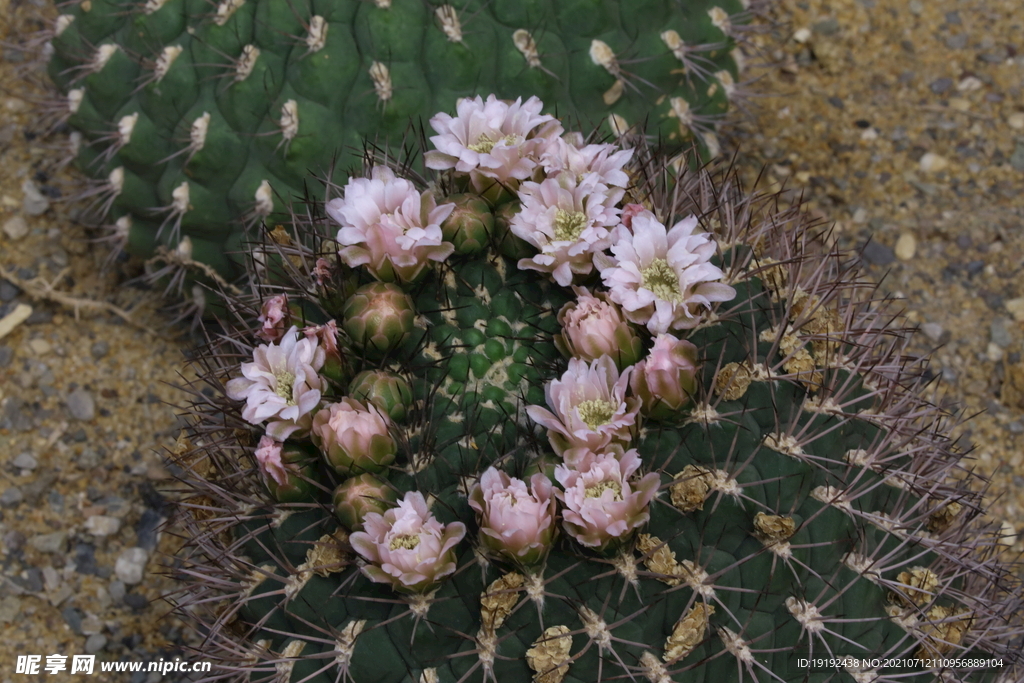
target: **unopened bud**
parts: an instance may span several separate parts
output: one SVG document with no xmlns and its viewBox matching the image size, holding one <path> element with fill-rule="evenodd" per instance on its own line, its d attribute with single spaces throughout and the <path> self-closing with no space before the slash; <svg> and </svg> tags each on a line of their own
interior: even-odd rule
<svg viewBox="0 0 1024 683">
<path fill-rule="evenodd" d="M 355 344 L 371 355 L 382 356 L 399 347 L 410 335 L 414 326 L 414 308 L 412 299 L 395 284 L 377 282 L 361 287 L 346 302 L 343 313 L 344 319 L 344 328 Z"/>
<path fill-rule="evenodd" d="M 453 243 L 458 254 L 471 255 L 482 252 L 488 243 L 488 238 L 493 230 L 494 216 L 487 202 L 474 194 L 461 194 L 448 197 L 447 201 L 455 204 L 455 208 L 449 216 L 441 225 L 444 240 Z"/>
</svg>

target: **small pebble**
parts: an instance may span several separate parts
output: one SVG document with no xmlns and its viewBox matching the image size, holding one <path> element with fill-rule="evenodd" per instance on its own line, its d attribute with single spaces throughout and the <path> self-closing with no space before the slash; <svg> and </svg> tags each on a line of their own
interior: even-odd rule
<svg viewBox="0 0 1024 683">
<path fill-rule="evenodd" d="M 822 35 L 829 36 L 837 34 L 841 28 L 837 19 L 833 18 L 829 18 L 813 24 L 812 28 L 814 32 Z"/>
<path fill-rule="evenodd" d="M 90 448 L 85 448 L 75 461 L 76 466 L 84 470 L 89 470 L 98 466 L 100 462 L 100 456 L 96 451 Z"/>
<path fill-rule="evenodd" d="M 4 279 L 0 279 L 0 302 L 8 302 L 13 300 L 21 293 L 21 289 Z"/>
<path fill-rule="evenodd" d="M 36 185 L 32 180 L 27 179 L 22 184 L 22 190 L 24 194 L 22 205 L 22 209 L 24 213 L 30 216 L 38 216 L 43 214 L 49 209 L 50 203 L 49 199 L 44 195 L 40 191 Z"/>
<path fill-rule="evenodd" d="M 11 508 L 17 506 L 24 498 L 23 494 L 20 488 L 16 486 L 13 486 L 6 489 L 0 496 L 0 506 Z"/>
<path fill-rule="evenodd" d="M 916 16 L 918 16 L 922 14 L 924 10 L 924 6 L 920 0 L 911 0 L 908 4 L 908 8 L 910 12 Z"/>
<path fill-rule="evenodd" d="M 114 535 L 120 530 L 121 524 L 121 520 L 115 517 L 111 517 L 106 515 L 94 515 L 87 518 L 84 525 L 86 530 L 95 537 L 104 537 Z"/>
<path fill-rule="evenodd" d="M 40 553 L 54 553 L 63 552 L 67 538 L 68 532 L 64 530 L 59 531 L 46 534 L 37 535 L 28 540 L 28 544 Z"/>
<path fill-rule="evenodd" d="M 62 583 L 62 579 L 56 570 L 51 566 L 45 566 L 42 570 L 43 579 L 46 589 L 50 591 L 56 590 Z"/>
<path fill-rule="evenodd" d="M 8 553 L 14 553 L 20 550 L 25 545 L 26 539 L 25 535 L 20 531 L 15 529 L 8 532 L 4 535 L 2 541 L 4 550 Z"/>
<path fill-rule="evenodd" d="M 69 394 L 66 399 L 67 408 L 73 417 L 81 421 L 90 421 L 94 419 L 96 414 L 95 403 L 91 393 L 82 388 L 78 388 Z"/>
<path fill-rule="evenodd" d="M 915 236 L 911 233 L 905 232 L 901 234 L 896 243 L 894 251 L 897 258 L 903 261 L 909 261 L 915 256 L 917 244 Z"/>
<path fill-rule="evenodd" d="M 81 630 L 83 615 L 81 611 L 73 607 L 66 607 L 61 613 L 71 630 L 77 635 L 83 635 Z"/>
<path fill-rule="evenodd" d="M 121 603 L 126 595 L 126 589 L 124 583 L 118 579 L 112 579 L 108 585 L 108 592 L 111 598 L 114 603 Z"/>
<path fill-rule="evenodd" d="M 990 333 L 991 341 L 998 346 L 1005 349 L 1012 343 L 1012 338 L 1008 326 L 1009 320 L 1004 317 L 997 317 L 990 323 Z"/>
<path fill-rule="evenodd" d="M 1005 301 L 1004 304 L 1006 309 L 1017 322 L 1024 322 L 1024 297 L 1021 297 Z"/>
<path fill-rule="evenodd" d="M 943 94 L 951 88 L 953 87 L 953 79 L 946 77 L 942 77 L 930 83 L 929 88 L 934 94 Z"/>
<path fill-rule="evenodd" d="M 1015 149 L 1009 160 L 1011 167 L 1020 172 L 1024 172 L 1024 139 L 1019 138 L 1016 143 Z"/>
<path fill-rule="evenodd" d="M 19 240 L 25 237 L 29 231 L 29 226 L 23 217 L 19 216 L 15 216 L 5 221 L 2 227 L 3 232 L 13 241 Z"/>
<path fill-rule="evenodd" d="M 919 164 L 921 171 L 928 173 L 936 173 L 945 169 L 948 165 L 948 161 L 942 156 L 936 153 L 928 152 L 921 157 Z"/>
<path fill-rule="evenodd" d="M 108 639 L 102 634 L 97 633 L 89 636 L 86 640 L 84 648 L 86 654 L 95 654 L 101 651 L 107 645 Z"/>
<path fill-rule="evenodd" d="M 109 352 L 109 343 L 105 340 L 99 340 L 91 344 L 90 353 L 94 360 L 99 360 L 105 357 Z"/>
<path fill-rule="evenodd" d="M 993 342 L 989 342 L 986 349 L 986 356 L 990 362 L 999 362 L 1003 357 L 1005 351 Z"/>
<path fill-rule="evenodd" d="M 892 249 L 876 241 L 871 241 L 863 248 L 862 252 L 864 260 L 873 265 L 886 265 L 892 263 L 895 259 L 895 255 Z"/>
<path fill-rule="evenodd" d="M 29 348 L 37 355 L 45 355 L 52 350 L 52 346 L 45 339 L 33 339 L 29 341 Z"/>
<path fill-rule="evenodd" d="M 149 556 L 145 549 L 137 547 L 133 547 L 122 552 L 116 561 L 115 566 L 115 574 L 125 585 L 134 585 L 142 582 L 145 566 Z"/>
<path fill-rule="evenodd" d="M 130 608 L 135 611 L 142 611 L 148 604 L 148 600 L 145 596 L 135 593 L 127 593 L 124 599 L 124 603 Z"/>
<path fill-rule="evenodd" d="M 968 35 L 965 33 L 958 34 L 946 37 L 945 42 L 946 47 L 950 49 L 961 49 L 965 48 L 968 42 Z"/>
<path fill-rule="evenodd" d="M 11 361 L 13 358 L 14 352 L 12 348 L 7 346 L 0 346 L 0 368 L 4 368 L 9 366 Z"/>
<path fill-rule="evenodd" d="M 1016 112 L 1007 117 L 1007 124 L 1012 128 L 1018 130 L 1024 130 L 1024 113 Z"/>
<path fill-rule="evenodd" d="M 23 452 L 16 457 L 12 462 L 15 467 L 24 470 L 34 470 L 38 465 L 38 461 L 30 452 Z"/>
</svg>

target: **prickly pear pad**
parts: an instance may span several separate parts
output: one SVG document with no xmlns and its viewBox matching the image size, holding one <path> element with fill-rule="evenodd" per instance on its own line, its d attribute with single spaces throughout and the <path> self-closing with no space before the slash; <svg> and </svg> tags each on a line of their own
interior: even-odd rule
<svg viewBox="0 0 1024 683">
<path fill-rule="evenodd" d="M 429 173 L 407 164 L 365 173 L 381 179 L 379 202 L 358 205 L 366 225 L 305 216 L 263 246 L 253 284 L 264 300 L 236 300 L 235 316 L 196 357 L 210 392 L 196 385 L 191 428 L 175 455 L 194 494 L 183 503 L 191 540 L 185 607 L 208 604 L 206 654 L 221 661 L 223 676 L 303 681 L 605 681 L 934 680 L 932 660 L 958 658 L 984 663 L 949 672 L 953 680 L 983 682 L 1018 667 L 1020 585 L 996 557 L 994 531 L 973 519 L 982 501 L 954 474 L 961 458 L 946 436 L 951 418 L 922 397 L 924 379 L 904 355 L 905 338 L 840 254 L 817 250 L 815 230 L 798 208 L 780 209 L 776 197 L 745 194 L 731 175 L 664 163 L 641 146 L 632 151 L 621 193 L 613 189 L 616 175 L 582 139 L 551 130 L 582 156 L 610 182 L 591 186 L 605 204 L 593 212 L 572 205 L 571 189 L 587 179 L 564 180 L 561 209 L 530 225 L 552 233 L 525 246 L 524 207 L 566 169 L 537 162 L 530 177 L 487 187 L 456 168 Z M 393 439 L 398 455 L 378 476 L 400 507 L 365 514 L 364 529 L 341 526 L 332 497 L 335 488 L 377 466 L 372 458 L 356 459 L 348 476 L 328 467 L 309 445 L 301 415 L 285 443 L 309 448 L 309 460 L 272 462 L 254 449 L 276 416 L 243 418 L 239 377 L 272 353 L 268 320 L 279 334 L 314 340 L 325 353 L 258 376 L 289 407 L 303 363 L 322 366 L 321 406 L 347 400 L 351 377 L 372 369 L 407 380 L 412 398 L 385 431 L 362 425 L 336 438 Z M 445 197 L 478 188 L 497 214 L 513 215 L 504 231 L 496 220 L 487 250 L 433 260 L 413 282 L 401 282 L 416 311 L 407 338 L 383 357 L 330 330 L 344 329 L 345 300 L 373 278 L 359 261 L 383 264 L 423 245 L 440 254 L 429 218 L 391 233 L 407 216 L 387 205 L 386 192 L 402 191 L 401 177 L 445 206 Z M 539 561 L 515 563 L 478 540 L 495 522 L 470 506 L 482 477 L 492 467 L 533 487 L 516 495 L 537 497 L 550 480 L 560 518 Z M 610 357 L 565 359 L 553 339 L 563 332 L 557 314 L 585 288 L 609 293 L 643 343 L 644 360 L 620 371 Z M 614 269 L 627 267 L 625 244 L 650 228 L 654 220 L 692 259 L 635 244 L 643 291 L 657 292 L 675 326 L 669 333 L 650 331 L 655 314 L 616 301 Z M 694 389 L 689 404 L 667 415 L 646 410 L 639 394 L 673 379 Z M 863 659 L 919 657 L 920 667 L 809 668 L 800 659 L 832 653 Z M 656 341 L 696 347 L 696 376 L 684 377 L 693 364 L 664 365 L 655 354 Z M 282 467 L 308 495 L 304 502 L 276 502 L 267 483 Z M 572 263 L 573 290 L 552 281 L 558 262 Z M 351 315 L 387 317 L 394 307 L 362 308 Z M 403 252 L 381 239 L 388 233 L 409 240 Z M 336 187 L 345 217 L 355 195 Z M 539 271 L 537 255 L 550 254 L 552 269 Z M 525 146 L 533 132 L 500 144 Z M 481 158 L 495 149 L 471 140 Z M 576 250 L 591 249 L 591 269 Z"/>
</svg>

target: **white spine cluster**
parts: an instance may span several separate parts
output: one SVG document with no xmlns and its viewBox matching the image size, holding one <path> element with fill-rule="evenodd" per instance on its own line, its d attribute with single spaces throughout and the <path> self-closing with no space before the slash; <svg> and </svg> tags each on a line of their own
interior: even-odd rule
<svg viewBox="0 0 1024 683">
<path fill-rule="evenodd" d="M 460 21 L 456 9 L 450 5 L 446 4 L 435 9 L 435 14 L 441 24 L 441 28 L 449 42 L 460 43 L 463 41 L 463 36 Z"/>
<path fill-rule="evenodd" d="M 355 641 L 364 629 L 367 620 L 354 620 L 347 623 L 338 635 L 335 644 L 335 660 L 342 671 L 346 671 L 350 664 L 353 656 Z"/>
<path fill-rule="evenodd" d="M 58 16 L 56 20 L 55 20 L 53 32 L 55 37 L 59 37 L 75 19 L 74 15 L 64 14 Z"/>
<path fill-rule="evenodd" d="M 266 216 L 273 212 L 273 194 L 271 186 L 265 178 L 261 182 L 255 193 L 255 212 L 260 216 Z"/>
<path fill-rule="evenodd" d="M 620 68 L 615 53 L 608 44 L 598 39 L 593 39 L 590 47 L 589 54 L 593 63 L 605 69 L 610 74 L 618 78 L 620 73 Z"/>
<path fill-rule="evenodd" d="M 281 114 L 280 125 L 282 135 L 285 141 L 289 142 L 297 136 L 299 127 L 299 118 L 297 101 L 291 98 L 283 105 Z"/>
<path fill-rule="evenodd" d="M 190 131 L 190 148 L 193 152 L 197 152 L 203 149 L 208 132 L 211 116 L 210 112 L 205 112 L 192 123 Z"/>
<path fill-rule="evenodd" d="M 513 43 L 523 56 L 530 68 L 536 68 L 541 66 L 541 62 L 535 40 L 527 30 L 523 29 L 518 29 L 512 33 Z"/>
<path fill-rule="evenodd" d="M 731 29 L 731 22 L 729 14 L 721 8 L 716 6 L 708 10 L 708 14 L 711 19 L 713 25 L 724 33 L 728 35 Z"/>
<path fill-rule="evenodd" d="M 182 215 L 188 211 L 190 207 L 190 191 L 188 182 L 184 181 L 172 191 L 172 213 Z"/>
<path fill-rule="evenodd" d="M 224 26 L 235 12 L 244 5 L 245 0 L 224 0 L 218 5 L 214 19 L 214 23 L 219 26 Z"/>
<path fill-rule="evenodd" d="M 675 30 L 666 30 L 660 34 L 660 38 L 679 61 L 685 65 L 686 47 L 685 43 Z"/>
<path fill-rule="evenodd" d="M 67 101 L 68 109 L 71 114 L 77 113 L 84 98 L 85 90 L 84 88 L 70 89 L 67 94 Z"/>
<path fill-rule="evenodd" d="M 112 190 L 113 196 L 117 196 L 122 192 L 124 183 L 124 167 L 117 167 L 111 171 L 108 177 L 108 181 Z"/>
<path fill-rule="evenodd" d="M 98 47 L 88 69 L 92 72 L 96 73 L 102 70 L 118 50 L 120 48 L 115 44 L 104 44 Z"/>
<path fill-rule="evenodd" d="M 182 47 L 178 45 L 169 45 L 164 48 L 157 59 L 154 70 L 155 82 L 158 83 L 165 77 L 172 64 L 183 51 Z"/>
<path fill-rule="evenodd" d="M 816 606 L 800 598 L 791 596 L 786 599 L 785 603 L 788 611 L 793 615 L 806 631 L 816 635 L 824 629 L 823 616 Z"/>
<path fill-rule="evenodd" d="M 147 15 L 150 15 L 160 10 L 169 0 L 147 0 L 143 8 L 143 12 Z"/>
<path fill-rule="evenodd" d="M 129 144 L 135 126 L 139 117 L 139 112 L 122 117 L 117 124 L 119 138 L 121 146 Z"/>
<path fill-rule="evenodd" d="M 255 45 L 249 44 L 244 47 L 241 55 L 235 66 L 235 71 L 234 82 L 243 82 L 251 73 L 261 52 Z"/>
<path fill-rule="evenodd" d="M 385 103 L 391 99 L 393 92 L 393 88 L 389 70 L 387 66 L 380 62 L 374 61 L 369 70 L 369 74 L 373 82 L 375 91 L 380 102 Z"/>
<path fill-rule="evenodd" d="M 310 18 L 308 33 L 305 40 L 309 52 L 313 53 L 317 52 L 325 47 L 328 25 L 323 16 L 315 15 Z"/>
</svg>

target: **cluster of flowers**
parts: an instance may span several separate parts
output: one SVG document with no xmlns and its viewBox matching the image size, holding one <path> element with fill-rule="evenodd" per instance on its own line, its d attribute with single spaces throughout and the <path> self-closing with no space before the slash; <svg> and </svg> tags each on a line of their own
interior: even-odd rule
<svg viewBox="0 0 1024 683">
<path fill-rule="evenodd" d="M 638 431 L 640 416 L 668 419 L 686 406 L 696 388 L 697 348 L 670 332 L 695 328 L 705 310 L 736 295 L 710 260 L 716 247 L 690 216 L 669 229 L 651 212 L 636 203 L 620 207 L 630 179 L 624 169 L 633 152 L 607 144 L 586 144 L 578 134 L 565 133 L 556 119 L 542 114 L 538 98 L 508 104 L 493 97 L 460 100 L 456 118 L 441 113 L 431 120 L 436 150 L 425 154 L 428 168 L 452 171 L 470 190 L 492 203 L 518 201 L 507 229 L 537 251 L 518 267 L 546 273 L 560 286 L 569 286 L 598 270 L 605 292 L 573 286 L 577 298 L 558 313 L 563 329 L 555 343 L 570 359 L 567 372 L 545 388 L 548 408 L 529 406 L 528 415 L 544 429 L 561 462 L 553 470 L 558 487 L 542 472 L 522 481 L 490 467 L 470 492 L 470 504 L 478 514 L 480 543 L 493 554 L 526 567 L 543 561 L 554 540 L 559 509 L 564 531 L 584 546 L 606 553 L 618 547 L 649 519 L 649 506 L 660 485 L 659 474 L 637 475 L 642 460 L 631 444 Z M 265 480 L 284 487 L 298 471 L 283 453 L 285 441 L 310 437 L 337 473 L 352 477 L 337 494 L 354 511 L 347 523 L 353 548 L 368 562 L 362 569 L 369 578 L 408 592 L 426 592 L 456 569 L 455 550 L 467 531 L 463 523 L 440 524 L 431 514 L 422 493 L 410 492 L 392 508 L 386 483 L 369 476 L 391 465 L 398 449 L 391 435 L 393 412 L 373 402 L 350 397 L 322 405 L 324 365 L 340 362 L 335 322 L 301 330 L 291 324 L 286 297 L 269 299 L 260 315 L 262 344 L 227 387 L 229 397 L 246 402 L 242 418 L 267 430 L 255 453 Z M 352 178 L 341 197 L 328 202 L 327 213 L 339 223 L 339 257 L 350 267 L 363 267 L 381 282 L 413 283 L 432 261 L 444 261 L 455 251 L 442 226 L 455 209 L 384 167 L 375 167 L 370 178 Z M 634 325 L 648 328 L 654 343 L 642 361 L 643 343 Z"/>
</svg>

